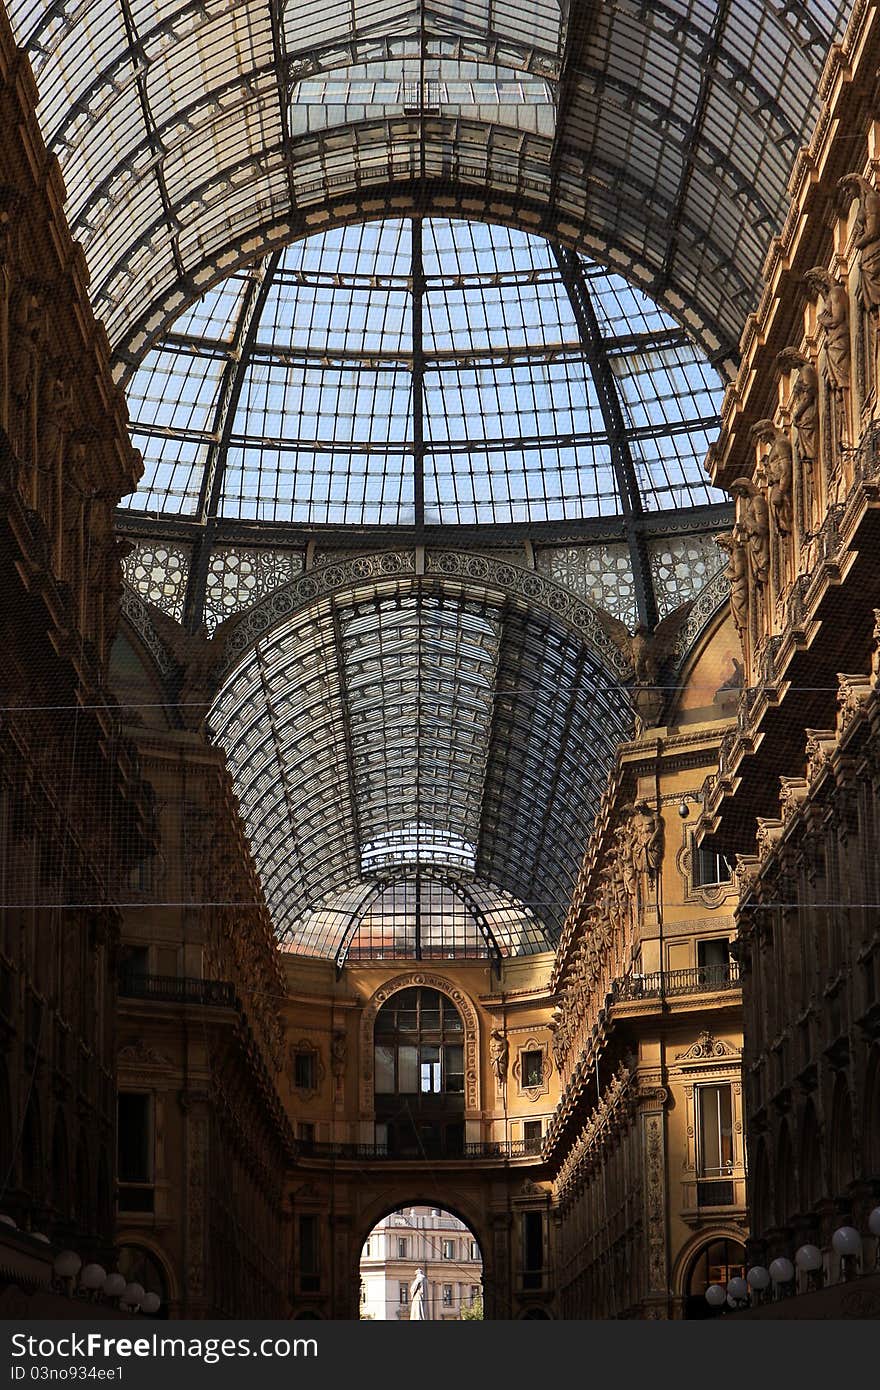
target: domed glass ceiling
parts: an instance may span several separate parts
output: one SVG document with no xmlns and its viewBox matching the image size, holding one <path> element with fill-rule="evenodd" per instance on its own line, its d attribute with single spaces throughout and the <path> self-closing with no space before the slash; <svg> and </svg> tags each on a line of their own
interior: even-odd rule
<svg viewBox="0 0 880 1390">
<path fill-rule="evenodd" d="M 702 463 L 717 424 L 721 382 L 679 325 L 623 279 L 543 238 L 496 225 L 429 218 L 355 224 L 306 238 L 221 283 L 182 314 L 160 344 L 148 352 L 128 389 L 134 441 L 144 454 L 145 474 L 131 507 L 209 523 L 233 519 L 315 526 L 416 526 L 562 521 L 687 509 L 726 500 L 708 486 Z"/>
</svg>

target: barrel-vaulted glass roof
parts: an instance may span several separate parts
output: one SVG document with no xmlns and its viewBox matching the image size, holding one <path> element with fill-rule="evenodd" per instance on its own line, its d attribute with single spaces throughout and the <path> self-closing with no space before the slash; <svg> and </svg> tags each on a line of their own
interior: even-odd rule
<svg viewBox="0 0 880 1390">
<path fill-rule="evenodd" d="M 745 317 L 756 301 L 763 259 L 785 216 L 791 167 L 820 110 L 819 82 L 831 45 L 842 39 L 852 0 L 385 0 L 6 0 L 15 36 L 34 67 L 43 135 L 64 176 L 68 221 L 90 264 L 92 300 L 125 374 L 184 303 L 232 269 L 313 230 L 334 215 L 341 219 L 441 206 L 453 216 L 467 208 L 522 226 L 538 226 L 614 265 L 686 317 L 711 352 L 731 364 Z"/>
<path fill-rule="evenodd" d="M 220 284 L 185 311 L 145 358 L 128 387 L 134 440 L 145 456 L 145 475 L 131 506 L 209 523 L 231 519 L 307 525 L 442 525 L 556 521 L 687 509 L 725 500 L 710 487 L 702 463 L 717 424 L 721 382 L 681 326 L 622 278 L 535 235 L 478 222 L 404 218 L 349 226 L 308 237 Z"/>
<path fill-rule="evenodd" d="M 389 953 L 417 937 L 401 887 L 389 922 L 389 904 L 375 906 L 381 890 L 405 881 L 425 880 L 422 951 L 473 954 L 480 939 L 490 955 L 522 954 L 550 948 L 558 938 L 605 777 L 618 744 L 632 729 L 627 692 L 594 648 L 550 614 L 478 586 L 423 576 L 402 576 L 327 595 L 261 635 L 231 671 L 208 714 L 209 735 L 224 749 L 272 918 L 280 940 L 294 951 L 343 958 L 373 904 L 371 920 L 354 946 L 356 953 L 385 937 Z M 444 883 L 467 911 L 443 913 L 435 895 L 430 913 L 428 881 Z M 441 934 L 433 917 L 447 922 L 449 936 Z"/>
<path fill-rule="evenodd" d="M 345 960 L 377 952 L 500 957 L 549 949 L 558 938 L 608 767 L 632 725 L 623 658 L 596 617 L 585 576 L 602 573 L 602 607 L 648 624 L 696 593 L 707 576 L 700 549 L 730 517 L 727 499 L 712 491 L 702 464 L 718 423 L 721 381 L 685 329 L 640 290 L 575 251 L 510 226 L 449 218 L 405 216 L 351 224 L 308 236 L 229 276 L 186 309 L 144 357 L 127 386 L 133 435 L 145 458 L 142 484 L 118 522 L 136 539 L 129 575 L 147 599 L 167 599 L 163 621 L 213 632 L 224 680 L 207 717 L 209 734 L 225 751 L 276 930 L 287 950 Z M 663 591 L 657 546 L 683 545 Z"/>
</svg>

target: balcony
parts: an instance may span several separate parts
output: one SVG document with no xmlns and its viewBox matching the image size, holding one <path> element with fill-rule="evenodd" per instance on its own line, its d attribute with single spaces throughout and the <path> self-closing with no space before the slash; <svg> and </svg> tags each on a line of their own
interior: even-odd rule
<svg viewBox="0 0 880 1390">
<path fill-rule="evenodd" d="M 120 997 L 165 1003 L 235 1008 L 237 1003 L 234 985 L 230 982 L 188 977 L 164 976 L 145 974 L 123 973 L 119 979 L 118 990 Z"/>
<path fill-rule="evenodd" d="M 740 989 L 740 974 L 738 962 L 731 960 L 725 963 L 642 975 L 633 973 L 612 983 L 611 1003 L 627 1002 L 655 998 L 670 998 L 696 994 Z"/>
<path fill-rule="evenodd" d="M 441 1151 L 439 1147 L 429 1146 L 417 1153 L 392 1152 L 386 1145 L 376 1145 L 349 1143 L 328 1143 L 303 1140 L 298 1141 L 299 1156 L 331 1160 L 347 1159 L 360 1161 L 367 1160 L 398 1162 L 422 1161 L 426 1158 L 453 1161 L 492 1159 L 506 1160 L 528 1158 L 541 1159 L 541 1140 L 523 1140 L 474 1142 L 464 1144 L 456 1151 Z"/>
</svg>

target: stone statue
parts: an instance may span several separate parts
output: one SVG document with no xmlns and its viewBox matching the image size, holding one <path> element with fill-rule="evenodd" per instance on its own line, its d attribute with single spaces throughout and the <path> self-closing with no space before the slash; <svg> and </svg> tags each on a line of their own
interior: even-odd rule
<svg viewBox="0 0 880 1390">
<path fill-rule="evenodd" d="M 793 468 L 792 447 L 788 436 L 769 419 L 757 421 L 750 431 L 750 441 L 766 440 L 770 442 L 770 448 L 764 462 L 769 489 L 769 499 L 771 514 L 780 535 L 785 537 L 791 533 L 793 521 L 792 489 L 793 483 Z"/>
<path fill-rule="evenodd" d="M 345 1032 L 338 1031 L 333 1034 L 331 1045 L 331 1067 L 334 1077 L 341 1078 L 344 1074 L 346 1062 L 347 1042 Z"/>
<path fill-rule="evenodd" d="M 211 638 L 204 623 L 194 632 L 184 629 L 180 623 L 155 605 L 147 602 L 152 625 L 169 650 L 180 670 L 180 682 L 176 704 L 183 728 L 198 731 L 203 725 L 216 689 L 215 671 L 222 659 L 229 631 L 238 619 L 237 613 L 219 624 Z"/>
<path fill-rule="evenodd" d="M 424 1270 L 419 1266 L 410 1285 L 410 1320 L 428 1320 L 427 1303 L 427 1283 Z"/>
<path fill-rule="evenodd" d="M 859 208 L 855 228 L 854 247 L 859 250 L 860 291 L 863 304 L 870 312 L 876 312 L 880 306 L 880 193 L 869 180 L 857 173 L 851 173 L 838 180 L 838 189 L 857 194 L 859 198 Z"/>
<path fill-rule="evenodd" d="M 635 904 L 637 897 L 637 874 L 635 862 L 635 843 L 632 824 L 628 823 L 616 829 L 615 835 L 619 843 L 619 860 L 621 872 L 621 879 L 625 892 L 631 903 Z"/>
<path fill-rule="evenodd" d="M 798 460 L 807 474 L 811 474 L 817 457 L 819 420 L 818 391 L 818 376 L 813 362 L 794 348 L 788 348 L 777 354 L 777 364 L 785 371 L 797 371 L 791 390 L 790 402 L 791 420 L 798 452 Z"/>
<path fill-rule="evenodd" d="M 492 1030 L 489 1049 L 490 1061 L 499 1086 L 503 1086 L 506 1080 L 509 1055 L 509 1042 L 502 1032 L 498 1030 Z"/>
<path fill-rule="evenodd" d="M 769 536 L 770 532 L 769 509 L 767 501 L 763 494 L 750 479 L 741 476 L 732 482 L 728 490 L 739 501 L 737 524 L 733 536 L 738 534 L 747 545 L 750 575 L 757 585 L 763 587 L 769 579 L 770 559 Z"/>
<path fill-rule="evenodd" d="M 42 383 L 40 408 L 38 421 L 40 452 L 39 462 L 42 469 L 49 469 L 56 463 L 69 427 L 72 408 L 72 395 L 59 364 L 51 363 Z"/>
<path fill-rule="evenodd" d="M 29 452 L 26 447 L 27 433 L 25 413 L 36 385 L 42 334 L 42 302 L 37 292 L 25 286 L 14 295 L 10 309 L 8 363 L 8 376 L 10 404 L 17 413 L 18 433 L 13 442 L 20 455 Z"/>
<path fill-rule="evenodd" d="M 632 702 L 635 710 L 646 726 L 651 727 L 658 721 L 665 702 L 665 691 L 658 685 L 662 667 L 673 654 L 677 638 L 694 604 L 694 600 L 688 600 L 660 620 L 652 632 L 645 624 L 639 623 L 632 634 L 624 623 L 601 610 L 596 611 L 602 628 L 632 665 L 635 677 L 635 685 Z"/>
<path fill-rule="evenodd" d="M 839 393 L 849 386 L 850 372 L 849 302 L 846 286 L 833 280 L 824 267 L 817 267 L 806 273 L 805 281 L 813 293 L 822 298 L 817 320 L 825 334 L 825 353 L 829 383 Z"/>
<path fill-rule="evenodd" d="M 715 536 L 715 543 L 728 554 L 728 564 L 725 573 L 730 585 L 730 609 L 736 629 L 741 639 L 748 626 L 749 588 L 748 559 L 745 548 L 735 531 L 728 531 Z"/>
<path fill-rule="evenodd" d="M 634 856 L 636 867 L 647 874 L 653 881 L 662 864 L 664 845 L 663 817 L 644 800 L 640 800 L 634 807 L 633 826 Z"/>
</svg>

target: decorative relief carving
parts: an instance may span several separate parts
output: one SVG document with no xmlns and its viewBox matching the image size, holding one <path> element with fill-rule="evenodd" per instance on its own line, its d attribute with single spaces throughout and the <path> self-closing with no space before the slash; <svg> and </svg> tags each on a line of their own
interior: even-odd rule
<svg viewBox="0 0 880 1390">
<path fill-rule="evenodd" d="M 206 1222 L 205 1199 L 208 1135 L 208 1119 L 199 1113 L 187 1115 L 186 1125 L 187 1129 L 187 1270 L 188 1290 L 191 1296 L 198 1297 L 205 1292 L 205 1236 Z"/>
<path fill-rule="evenodd" d="M 807 785 L 811 786 L 820 776 L 828 765 L 831 752 L 836 746 L 837 741 L 833 730 L 817 730 L 809 728 L 805 730 L 807 737 L 805 747 L 805 769 Z"/>
<path fill-rule="evenodd" d="M 664 1154 L 662 1118 L 655 1114 L 650 1114 L 644 1118 L 645 1130 L 646 1180 L 645 1192 L 649 1287 L 652 1292 L 665 1292 L 668 1285 L 666 1266 L 665 1158 Z"/>
<path fill-rule="evenodd" d="M 511 1069 L 512 1074 L 517 1083 L 519 1094 L 532 1102 L 549 1093 L 549 1079 L 553 1070 L 553 1064 L 547 1048 L 532 1035 L 517 1049 L 517 1057 Z M 540 1083 L 536 1085 L 528 1085 L 523 1075 L 523 1053 L 539 1052 L 542 1058 Z"/>
<path fill-rule="evenodd" d="M 595 609 L 537 572 L 472 552 L 428 551 L 425 556 L 425 576 L 476 581 L 495 586 L 503 593 L 512 593 L 547 611 L 578 632 L 596 651 L 604 663 L 620 676 L 627 675 L 627 663 L 603 631 Z M 278 621 L 328 594 L 356 587 L 359 583 L 398 575 L 415 577 L 415 551 L 396 551 L 358 556 L 346 562 L 326 565 L 309 571 L 265 596 L 239 617 L 227 645 L 223 669 L 228 669 L 258 638 Z"/>
<path fill-rule="evenodd" d="M 676 1060 L 682 1062 L 702 1062 L 720 1060 L 738 1060 L 741 1056 L 741 1052 L 722 1039 L 717 1039 L 710 1031 L 704 1030 L 695 1042 L 685 1051 L 676 1055 Z"/>
<path fill-rule="evenodd" d="M 144 1040 L 139 1038 L 120 1048 L 118 1054 L 118 1063 L 123 1066 L 172 1069 L 174 1065 L 173 1061 L 165 1054 L 149 1046 Z"/>
<path fill-rule="evenodd" d="M 837 702 L 838 706 L 837 725 L 837 736 L 842 736 L 864 708 L 871 694 L 871 682 L 866 676 L 858 674 L 837 673 L 838 687 Z"/>
</svg>

